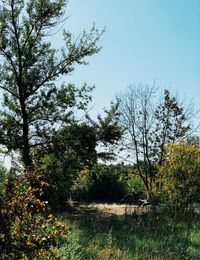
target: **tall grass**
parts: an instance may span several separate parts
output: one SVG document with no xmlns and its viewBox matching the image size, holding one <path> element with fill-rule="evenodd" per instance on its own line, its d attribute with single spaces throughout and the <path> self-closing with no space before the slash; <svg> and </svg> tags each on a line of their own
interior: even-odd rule
<svg viewBox="0 0 200 260">
<path fill-rule="evenodd" d="M 141 214 L 143 215 L 121 216 L 107 216 L 100 214 L 85 214 L 74 217 L 66 217 L 65 220 L 66 225 L 70 227 L 71 232 L 68 237 L 63 246 L 59 249 L 59 253 L 62 259 L 69 259 L 74 260 L 78 259 L 83 260 L 88 260 L 92 259 L 96 260 L 101 259 L 106 260 L 110 259 L 117 260 L 136 259 L 140 260 L 151 259 L 164 259 L 168 260 L 181 259 L 200 259 L 200 220 L 199 216 L 188 216 L 181 219 L 174 219 L 166 215 L 151 213 Z"/>
</svg>

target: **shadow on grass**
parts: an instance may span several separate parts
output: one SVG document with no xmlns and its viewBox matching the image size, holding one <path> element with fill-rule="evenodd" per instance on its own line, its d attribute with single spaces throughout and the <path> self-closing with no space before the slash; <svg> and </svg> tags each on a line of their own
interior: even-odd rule
<svg viewBox="0 0 200 260">
<path fill-rule="evenodd" d="M 200 220 L 199 216 L 186 216 L 178 220 L 165 215 L 151 212 L 140 215 L 129 215 L 115 216 L 94 210 L 88 209 L 83 209 L 75 214 L 70 214 L 65 217 L 66 221 L 71 224 L 71 239 L 69 235 L 65 250 L 63 247 L 63 254 L 67 253 L 69 258 L 62 258 L 64 259 L 148 259 L 200 259 Z M 74 255 L 69 255 L 69 249 Z"/>
</svg>

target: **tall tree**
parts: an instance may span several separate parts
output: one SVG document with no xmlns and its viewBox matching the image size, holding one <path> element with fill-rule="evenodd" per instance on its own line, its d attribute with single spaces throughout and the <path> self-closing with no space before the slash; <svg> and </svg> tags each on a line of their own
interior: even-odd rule
<svg viewBox="0 0 200 260">
<path fill-rule="evenodd" d="M 133 163 L 135 163 L 137 167 L 137 171 L 145 186 L 149 194 L 151 190 L 151 183 L 153 172 L 153 162 L 151 159 L 151 145 L 150 147 L 151 139 L 151 131 L 153 127 L 155 117 L 154 114 L 154 109 L 153 100 L 155 96 L 156 90 L 154 86 L 151 87 L 149 86 L 138 84 L 140 85 L 131 85 L 127 88 L 125 92 L 121 94 L 120 99 L 121 122 L 126 129 L 125 144 L 128 149 L 127 151 L 133 159 Z"/>
<path fill-rule="evenodd" d="M 155 111 L 155 120 L 156 122 L 155 129 L 152 133 L 154 137 L 154 155 L 157 159 L 159 165 L 162 165 L 164 158 L 165 147 L 166 143 L 173 143 L 177 142 L 181 138 L 186 137 L 191 127 L 188 121 L 187 112 L 184 108 L 180 106 L 180 105 L 175 97 L 171 97 L 169 90 L 164 90 L 163 100 L 161 102 L 157 107 Z"/>
<path fill-rule="evenodd" d="M 138 86 L 132 85 L 121 95 L 121 100 L 120 107 L 122 124 L 126 127 L 126 131 L 127 133 L 125 142 L 136 164 L 138 173 L 144 184 L 150 197 L 152 196 L 152 191 L 157 172 L 156 168 L 159 163 L 160 166 L 163 162 L 163 156 L 166 144 L 175 142 L 181 138 L 185 138 L 190 129 L 190 126 L 187 115 L 184 109 L 174 97 L 171 97 L 169 91 L 165 89 L 163 98 L 159 105 L 156 105 L 156 95 L 159 91 L 153 86 L 147 86 L 139 84 Z"/>
<path fill-rule="evenodd" d="M 0 143 L 5 146 L 10 150 L 20 150 L 24 167 L 31 167 L 32 163 L 31 148 L 44 143 L 61 124 L 70 122 L 73 117 L 73 108 L 84 110 L 90 99 L 90 92 L 92 88 L 84 84 L 80 89 L 70 83 L 68 84 L 64 83 L 60 86 L 54 81 L 61 76 L 67 75 L 73 72 L 76 64 L 87 64 L 84 58 L 99 52 L 100 48 L 97 43 L 102 33 L 97 30 L 94 26 L 89 33 L 83 32 L 80 37 L 74 40 L 71 33 L 64 30 L 63 33 L 65 45 L 60 51 L 53 49 L 48 39 L 59 24 L 63 22 L 64 10 L 66 6 L 66 0 L 30 0 L 26 1 L 20 0 L 0 0 L 0 54 L 1 58 L 0 71 L 1 78 L 0 85 L 3 95 L 3 107 L 0 113 Z"/>
</svg>

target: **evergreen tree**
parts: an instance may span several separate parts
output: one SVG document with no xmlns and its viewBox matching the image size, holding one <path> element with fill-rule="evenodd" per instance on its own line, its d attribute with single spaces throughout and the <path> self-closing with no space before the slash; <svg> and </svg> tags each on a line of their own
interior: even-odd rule
<svg viewBox="0 0 200 260">
<path fill-rule="evenodd" d="M 171 97 L 169 90 L 164 90 L 164 96 L 163 101 L 157 108 L 155 112 L 155 117 L 156 125 L 155 129 L 153 133 L 154 139 L 153 137 L 154 149 L 154 157 L 157 158 L 158 165 L 162 165 L 164 157 L 164 153 L 166 144 L 170 143 L 174 143 L 182 138 L 186 137 L 190 129 L 190 125 L 186 113 L 187 110 L 184 110 L 182 106 L 180 105 L 175 97 Z"/>
<path fill-rule="evenodd" d="M 65 45 L 60 51 L 53 49 L 48 39 L 59 24 L 63 22 L 64 11 L 67 1 L 63 0 L 30 0 L 26 1 L 20 0 L 0 0 L 0 54 L 1 58 L 0 69 L 0 87 L 2 91 L 3 99 L 3 106 L 0 112 L 0 143 L 6 146 L 8 150 L 21 151 L 22 161 L 25 167 L 31 167 L 32 163 L 31 148 L 49 142 L 52 133 L 55 134 L 56 130 L 63 123 L 68 124 L 73 118 L 73 109 L 76 108 L 81 110 L 85 109 L 91 97 L 90 96 L 91 87 L 84 85 L 79 89 L 75 85 L 63 83 L 60 87 L 55 82 L 60 76 L 67 75 L 73 72 L 76 64 L 87 64 L 84 58 L 99 52 L 100 48 L 96 45 L 101 35 L 94 26 L 89 33 L 83 32 L 79 38 L 74 41 L 71 33 L 64 30 L 63 34 Z"/>
</svg>

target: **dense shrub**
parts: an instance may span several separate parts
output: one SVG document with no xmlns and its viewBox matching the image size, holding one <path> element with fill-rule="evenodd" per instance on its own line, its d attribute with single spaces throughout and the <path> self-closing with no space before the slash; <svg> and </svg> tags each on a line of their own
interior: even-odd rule
<svg viewBox="0 0 200 260">
<path fill-rule="evenodd" d="M 46 146 L 39 149 L 35 150 L 35 162 L 36 168 L 39 168 L 47 179 L 49 185 L 45 191 L 44 195 L 45 199 L 49 201 L 49 205 L 52 209 L 57 211 L 61 211 L 65 210 L 67 205 L 67 201 L 70 195 L 70 188 L 73 182 L 77 177 L 79 173 L 83 168 L 84 165 L 88 165 L 91 166 L 97 159 L 96 144 L 97 142 L 94 127 L 90 126 L 86 124 L 73 124 L 60 129 L 58 132 L 53 138 L 52 144 Z"/>
<path fill-rule="evenodd" d="M 62 224 L 52 215 L 50 213 L 47 208 L 46 202 L 42 200 L 43 191 L 48 185 L 44 179 L 40 174 L 33 172 L 26 172 L 17 175 L 15 174 L 4 180 L 5 191 L 2 195 L 2 201 L 0 215 L 0 253 L 3 259 L 34 259 L 38 258 L 45 259 L 56 259 L 56 248 L 58 245 L 60 237 L 61 238 L 66 234 L 66 230 Z"/>
<path fill-rule="evenodd" d="M 122 177 L 123 174 L 119 165 L 114 166 L 112 165 L 107 165 L 99 164 L 95 166 L 90 170 L 87 166 L 80 173 L 78 177 L 75 181 L 73 186 L 71 190 L 74 198 L 80 201 L 93 202 L 119 202 L 128 191 L 128 187 L 123 178 Z"/>
<path fill-rule="evenodd" d="M 163 203 L 167 205 L 172 209 L 179 211 L 186 211 L 191 209 L 196 203 L 200 203 L 200 147 L 195 144 L 187 144 L 183 142 L 177 144 L 172 144 L 167 147 L 166 152 L 166 159 L 164 164 L 160 169 L 159 177 L 156 188 L 158 196 Z"/>
<path fill-rule="evenodd" d="M 40 161 L 39 167 L 46 179 L 49 185 L 45 190 L 43 195 L 45 200 L 49 201 L 49 206 L 52 210 L 57 211 L 64 211 L 67 205 L 67 201 L 70 195 L 70 188 L 74 179 L 76 178 L 82 167 L 76 155 L 73 151 L 69 150 L 57 156 L 53 153 L 45 155 Z"/>
<path fill-rule="evenodd" d="M 69 124 L 59 129 L 51 138 L 51 142 L 47 143 L 41 147 L 34 150 L 34 161 L 36 168 L 41 170 L 48 181 L 49 186 L 45 192 L 45 196 L 48 201 L 51 208 L 57 211 L 62 211 L 66 209 L 67 201 L 70 196 L 70 189 L 74 181 L 79 178 L 78 175 L 86 167 L 92 168 L 97 162 L 99 158 L 106 160 L 111 158 L 113 154 L 104 151 L 104 146 L 108 144 L 112 145 L 116 143 L 119 139 L 121 137 L 122 131 L 118 125 L 118 105 L 111 104 L 111 110 L 105 112 L 105 118 L 98 117 L 98 122 L 96 123 L 90 119 L 86 122 Z M 101 143 L 101 152 L 98 152 L 97 148 Z"/>
</svg>

